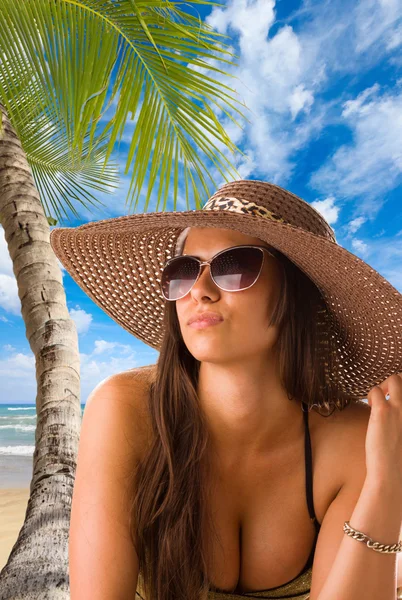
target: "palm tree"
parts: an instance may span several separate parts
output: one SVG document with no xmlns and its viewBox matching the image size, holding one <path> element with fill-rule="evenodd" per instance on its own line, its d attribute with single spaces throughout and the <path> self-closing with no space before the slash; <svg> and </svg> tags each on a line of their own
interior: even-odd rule
<svg viewBox="0 0 402 600">
<path fill-rule="evenodd" d="M 221 36 L 196 17 L 180 9 L 178 0 L 23 0 L 0 0 L 0 217 L 16 277 L 27 338 L 36 360 L 37 395 L 36 399 L 37 421 L 30 496 L 23 526 L 0 577 L 0 599 L 68 598 L 68 531 L 81 419 L 80 396 L 80 369 L 77 334 L 74 322 L 69 318 L 59 265 L 49 243 L 50 226 L 56 224 L 68 207 L 77 216 L 73 199 L 86 207 L 100 203 L 90 190 L 112 191 L 119 181 L 116 164 L 110 159 L 116 143 L 120 141 L 129 115 L 136 119 L 125 170 L 133 169 L 127 200 L 136 208 L 142 188 L 146 185 L 145 211 L 159 174 L 158 202 L 164 211 L 168 193 L 173 187 L 174 211 L 177 201 L 179 176 L 185 181 L 187 207 L 191 187 L 197 208 L 210 192 L 202 171 L 207 169 L 203 153 L 226 180 L 232 166 L 216 143 L 225 150 L 238 151 L 225 132 L 215 112 L 234 113 L 240 114 L 229 88 L 213 78 L 212 73 L 223 73 L 221 63 L 231 64 L 232 53 L 225 49 Z M 192 4 L 214 4 L 205 0 L 196 0 Z M 207 66 L 209 74 L 201 73 Z"/>
</svg>

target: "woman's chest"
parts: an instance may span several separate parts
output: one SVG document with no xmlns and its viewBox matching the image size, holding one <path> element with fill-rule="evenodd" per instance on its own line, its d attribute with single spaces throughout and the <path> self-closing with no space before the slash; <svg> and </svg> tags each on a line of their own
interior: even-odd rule
<svg viewBox="0 0 402 600">
<path fill-rule="evenodd" d="M 208 502 L 213 530 L 204 529 L 203 538 L 208 565 L 208 574 L 211 585 L 221 590 L 242 592 L 260 590 L 283 585 L 298 575 L 306 564 L 314 543 L 316 531 L 308 510 L 307 494 L 311 495 L 317 520 L 321 523 L 328 508 L 342 484 L 342 474 L 339 468 L 339 454 L 331 449 L 331 440 L 323 437 L 317 430 L 314 436 L 310 431 L 313 460 L 311 464 L 312 477 L 311 487 L 306 484 L 306 467 L 304 442 L 301 443 L 300 453 L 272 463 L 261 461 L 252 468 L 242 470 L 241 466 L 233 473 L 214 477 Z"/>
</svg>

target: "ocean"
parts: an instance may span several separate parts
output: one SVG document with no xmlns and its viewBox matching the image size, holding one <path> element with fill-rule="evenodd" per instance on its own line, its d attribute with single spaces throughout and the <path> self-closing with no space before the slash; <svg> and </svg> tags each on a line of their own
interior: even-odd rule
<svg viewBox="0 0 402 600">
<path fill-rule="evenodd" d="M 23 404 L 0 404 L 0 489 L 12 488 L 28 488 L 32 477 L 33 467 L 33 456 L 35 444 L 36 414 L 36 406 L 33 404 Z M 81 405 L 82 415 L 85 405 Z"/>
</svg>

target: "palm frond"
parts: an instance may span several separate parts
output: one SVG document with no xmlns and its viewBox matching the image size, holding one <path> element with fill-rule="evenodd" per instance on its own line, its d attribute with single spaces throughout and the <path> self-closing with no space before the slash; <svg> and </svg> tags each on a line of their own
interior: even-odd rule
<svg viewBox="0 0 402 600">
<path fill-rule="evenodd" d="M 224 179 L 240 175 L 225 154 L 241 152 L 230 139 L 219 120 L 222 113 L 240 126 L 233 113 L 243 118 L 234 91 L 220 80 L 226 73 L 223 65 L 234 66 L 233 56 L 223 41 L 227 37 L 215 31 L 199 18 L 181 9 L 189 3 L 170 0 L 28 0 L 1 0 L 0 53 L 6 59 L 0 70 L 0 100 L 6 107 L 27 152 L 36 177 L 48 194 L 58 191 L 66 203 L 69 193 L 76 201 L 83 192 L 75 177 L 80 168 L 88 168 L 80 183 L 96 190 L 95 183 L 109 184 L 112 173 L 107 171 L 112 153 L 120 143 L 130 118 L 135 120 L 135 127 L 128 150 L 125 172 L 132 171 L 127 201 L 136 208 L 147 181 L 147 188 L 144 202 L 147 207 L 158 178 L 157 210 L 162 201 L 165 208 L 172 177 L 175 210 L 179 191 L 180 175 L 184 178 L 187 202 L 190 182 L 197 208 L 210 194 L 209 180 L 216 185 L 209 172 L 212 165 Z M 53 126 L 53 134 L 29 136 L 33 119 L 44 119 Z M 196 0 L 191 5 L 221 5 L 215 2 Z M 67 169 L 70 161 L 78 167 L 74 177 Z M 101 178 L 94 175 L 102 160 L 104 169 Z M 52 140 L 63 149 L 59 153 L 51 150 Z M 58 199 L 53 195 L 53 210 Z"/>
</svg>

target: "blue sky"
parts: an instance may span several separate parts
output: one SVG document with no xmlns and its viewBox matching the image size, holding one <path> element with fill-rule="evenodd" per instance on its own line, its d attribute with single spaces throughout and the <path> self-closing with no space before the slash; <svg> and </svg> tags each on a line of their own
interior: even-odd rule
<svg viewBox="0 0 402 600">
<path fill-rule="evenodd" d="M 313 205 L 333 227 L 338 243 L 367 262 L 402 293 L 402 4 L 400 0 L 310 1 L 232 0 L 212 9 L 197 7 L 203 19 L 219 31 L 229 35 L 232 50 L 238 54 L 237 65 L 232 71 L 236 79 L 225 80 L 247 105 L 247 119 L 238 128 L 222 113 L 220 119 L 230 136 L 246 155 L 237 157 L 235 165 L 243 178 L 270 181 L 288 189 Z M 156 362 L 158 353 L 125 331 L 92 302 L 63 269 L 63 278 L 69 311 L 77 326 L 81 364 L 81 402 L 85 403 L 89 393 L 104 378 L 114 373 Z M 0 374 L 2 381 L 0 402 L 34 403 L 36 394 L 35 362 L 25 334 L 15 279 L 3 232 L 0 226 Z M 59 223 L 63 226 L 75 226 L 90 221 L 127 214 L 126 194 L 129 186 L 129 177 L 122 176 L 121 188 L 112 195 L 99 194 L 99 198 L 109 206 L 91 213 L 76 205 L 81 218 Z M 123 172 L 129 141 L 136 122 L 128 122 L 117 158 Z M 178 210 L 184 210 L 184 204 L 179 203 Z"/>
</svg>

